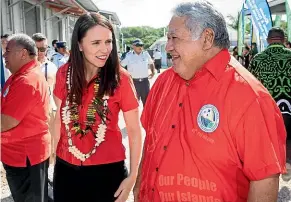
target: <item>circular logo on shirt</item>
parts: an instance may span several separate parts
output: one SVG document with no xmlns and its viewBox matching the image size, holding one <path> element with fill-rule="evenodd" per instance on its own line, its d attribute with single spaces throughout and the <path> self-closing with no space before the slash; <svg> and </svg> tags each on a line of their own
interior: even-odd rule
<svg viewBox="0 0 291 202">
<path fill-rule="evenodd" d="M 219 113 L 217 109 L 214 105 L 208 104 L 206 105 L 204 105 L 200 110 L 197 119 L 198 125 L 202 131 L 207 132 L 205 133 L 210 133 L 214 132 L 217 128 L 219 124 Z"/>
</svg>

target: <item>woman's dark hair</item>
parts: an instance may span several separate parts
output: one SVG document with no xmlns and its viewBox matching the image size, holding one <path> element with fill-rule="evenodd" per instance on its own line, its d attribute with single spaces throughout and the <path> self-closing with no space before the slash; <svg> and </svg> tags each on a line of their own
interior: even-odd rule
<svg viewBox="0 0 291 202">
<path fill-rule="evenodd" d="M 100 68 L 100 83 L 98 93 L 98 97 L 102 97 L 104 94 L 113 95 L 114 91 L 117 87 L 119 83 L 120 79 L 119 70 L 120 66 L 118 56 L 115 36 L 112 24 L 103 16 L 97 13 L 88 13 L 79 17 L 74 27 L 72 35 L 71 50 L 71 54 L 69 60 L 71 71 L 71 85 L 72 83 L 71 92 L 69 96 L 70 103 L 74 100 L 77 104 L 81 104 L 82 100 L 82 96 L 83 90 L 86 86 L 85 69 L 84 70 L 85 63 L 85 59 L 82 53 L 79 49 L 79 44 L 85 36 L 88 30 L 95 26 L 99 25 L 108 29 L 112 32 L 112 38 L 113 48 L 108 59 L 105 64 L 104 67 Z M 75 95 L 75 99 L 73 99 L 73 95 Z"/>
</svg>

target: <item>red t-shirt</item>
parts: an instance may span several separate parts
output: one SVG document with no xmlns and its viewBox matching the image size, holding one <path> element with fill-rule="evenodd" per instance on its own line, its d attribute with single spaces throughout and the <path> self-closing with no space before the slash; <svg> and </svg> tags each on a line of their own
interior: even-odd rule
<svg viewBox="0 0 291 202">
<path fill-rule="evenodd" d="M 108 103 L 108 109 L 111 111 L 108 115 L 107 127 L 104 141 L 96 148 L 96 153 L 84 161 L 81 165 L 92 165 L 104 164 L 121 161 L 125 159 L 125 149 L 122 143 L 122 135 L 118 125 L 118 117 L 120 110 L 126 112 L 138 108 L 138 101 L 136 97 L 135 89 L 131 77 L 122 67 L 120 70 L 120 84 L 116 89 L 113 96 L 110 96 Z M 57 156 L 70 163 L 76 165 L 80 165 L 81 161 L 74 157 L 68 150 L 68 139 L 64 123 L 61 120 L 60 140 L 57 147 Z M 56 83 L 54 91 L 54 95 L 62 101 L 61 107 L 64 107 L 67 95 L 67 90 L 66 77 L 69 64 L 66 64 L 59 69 L 56 76 Z M 86 119 L 86 115 L 89 104 L 90 105 L 94 95 L 94 77 L 84 90 L 82 100 L 82 104 L 79 108 L 79 116 L 81 127 L 84 127 Z M 79 135 L 75 136 L 73 131 L 71 131 L 73 143 L 81 152 L 88 153 L 93 148 L 95 141 L 93 134 L 89 133 L 81 139 Z M 100 118 L 96 113 L 96 123 L 94 128 L 93 126 L 93 131 L 95 132 L 99 123 L 102 123 Z"/>
<path fill-rule="evenodd" d="M 272 175 L 286 172 L 285 164 L 286 158 L 286 132 L 280 111 L 266 89 L 243 67 L 230 56 L 227 50 L 222 50 L 219 54 L 206 63 L 202 69 L 189 81 L 185 81 L 171 69 L 165 72 L 158 78 L 149 95 L 142 117 L 142 123 L 146 131 L 145 149 L 144 159 L 142 167 L 142 178 L 140 197 L 140 202 L 181 201 L 242 202 L 247 201 L 250 181 L 260 180 Z"/>
<path fill-rule="evenodd" d="M 25 65 L 16 73 L 9 78 L 6 83 L 2 92 L 1 99 L 1 114 L 7 115 L 12 117 L 20 122 L 18 126 L 1 134 L 1 161 L 11 166 L 20 167 L 26 167 L 26 158 L 29 158 L 31 164 L 34 165 L 42 162 L 48 158 L 50 154 L 50 135 L 48 131 L 48 117 L 49 92 L 47 83 L 39 67 L 36 63 L 36 61 L 31 61 Z"/>
</svg>

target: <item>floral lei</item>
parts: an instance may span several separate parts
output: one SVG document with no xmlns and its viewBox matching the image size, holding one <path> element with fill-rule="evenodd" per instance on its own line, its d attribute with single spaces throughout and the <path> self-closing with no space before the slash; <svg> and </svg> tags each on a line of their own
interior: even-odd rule
<svg viewBox="0 0 291 202">
<path fill-rule="evenodd" d="M 75 157 L 83 162 L 90 157 L 96 152 L 96 148 L 105 140 L 105 136 L 107 127 L 106 125 L 107 115 L 109 111 L 108 108 L 108 103 L 109 95 L 104 95 L 102 99 L 97 97 L 100 81 L 100 75 L 95 79 L 94 88 L 94 96 L 91 103 L 88 107 L 86 125 L 85 130 L 82 130 L 79 121 L 78 109 L 78 105 L 73 101 L 71 106 L 69 100 L 69 95 L 66 99 L 65 105 L 62 109 L 62 120 L 65 125 L 66 130 L 68 138 L 69 152 Z M 81 138 L 84 137 L 90 130 L 94 135 L 96 141 L 92 149 L 86 154 L 81 152 L 73 143 L 72 137 L 71 130 L 75 131 L 75 135 L 81 134 Z M 91 126 L 95 124 L 96 119 L 95 114 L 97 113 L 101 119 L 101 123 L 100 123 L 95 134 L 93 131 Z M 71 76 L 70 67 L 67 74 L 67 80 L 66 82 L 68 91 L 68 95 L 70 94 L 71 85 L 70 80 Z M 73 127 L 70 129 L 69 123 L 72 123 Z M 73 94 L 73 98 L 75 97 Z"/>
</svg>

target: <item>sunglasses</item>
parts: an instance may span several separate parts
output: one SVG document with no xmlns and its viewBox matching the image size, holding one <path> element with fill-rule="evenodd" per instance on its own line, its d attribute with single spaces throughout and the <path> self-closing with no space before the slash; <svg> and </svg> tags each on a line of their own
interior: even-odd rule
<svg viewBox="0 0 291 202">
<path fill-rule="evenodd" d="M 137 44 L 134 46 L 139 47 L 143 47 L 143 44 Z"/>
<path fill-rule="evenodd" d="M 39 47 L 37 48 L 39 52 L 44 52 L 48 49 L 45 47 Z"/>
</svg>

